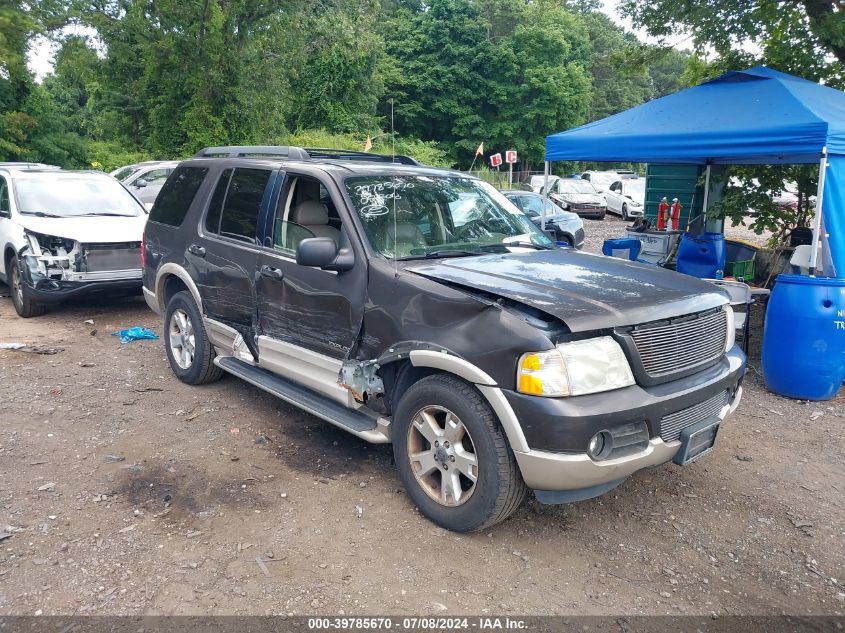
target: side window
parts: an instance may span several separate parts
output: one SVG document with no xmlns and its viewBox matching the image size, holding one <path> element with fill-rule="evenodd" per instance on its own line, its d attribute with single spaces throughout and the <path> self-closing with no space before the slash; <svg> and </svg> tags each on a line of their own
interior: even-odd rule
<svg viewBox="0 0 845 633">
<path fill-rule="evenodd" d="M 4 177 L 0 177 L 0 216 L 9 217 L 11 212 L 10 203 L 9 191 L 7 183 Z"/>
<path fill-rule="evenodd" d="M 552 215 L 556 214 L 560 212 L 560 208 L 550 201 L 544 199 L 544 204 L 546 215 Z"/>
<path fill-rule="evenodd" d="M 615 192 L 620 193 L 622 189 L 622 183 L 620 182 L 616 182 L 611 185 L 610 190 Z"/>
<path fill-rule="evenodd" d="M 526 214 L 533 218 L 542 214 L 542 199 L 531 196 L 522 197 L 523 203 L 522 207 Z"/>
<path fill-rule="evenodd" d="M 523 206 L 524 197 L 520 196 L 510 195 L 505 197 L 520 210 L 524 210 Z"/>
<path fill-rule="evenodd" d="M 208 168 L 181 166 L 176 168 L 172 178 L 168 179 L 158 195 L 150 214 L 149 221 L 156 222 L 176 227 L 181 225 L 196 194 L 208 172 Z"/>
<path fill-rule="evenodd" d="M 230 180 L 221 215 L 219 232 L 221 236 L 235 239 L 254 244 L 256 240 L 257 222 L 263 196 L 272 171 L 264 169 L 257 169 L 239 168 L 234 170 Z"/>
<path fill-rule="evenodd" d="M 154 169 L 141 176 L 140 178 L 146 181 L 150 185 L 156 185 L 163 184 L 164 182 L 170 174 L 172 170 L 166 169 Z"/>
<path fill-rule="evenodd" d="M 218 234 L 220 230 L 220 220 L 224 201 L 233 169 L 227 169 L 222 172 L 215 188 L 207 213 L 205 221 L 205 230 L 210 233 Z"/>
</svg>

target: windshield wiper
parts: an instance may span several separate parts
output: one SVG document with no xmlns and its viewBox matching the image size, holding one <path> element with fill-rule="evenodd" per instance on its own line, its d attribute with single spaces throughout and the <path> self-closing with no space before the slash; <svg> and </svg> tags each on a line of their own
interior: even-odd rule
<svg viewBox="0 0 845 633">
<path fill-rule="evenodd" d="M 550 250 L 554 247 L 534 243 L 529 241 L 512 241 L 510 242 L 505 242 L 493 244 L 487 244 L 479 246 L 480 249 L 485 250 L 490 250 L 494 248 L 498 249 L 512 247 L 533 248 L 537 250 Z"/>
<path fill-rule="evenodd" d="M 39 211 L 21 211 L 22 214 L 48 218 L 57 218 L 66 217 L 58 215 Z"/>
<path fill-rule="evenodd" d="M 410 260 L 454 257 L 475 256 L 482 254 L 480 250 L 452 249 L 441 249 L 432 251 L 417 255 L 412 255 L 396 258 L 401 261 Z"/>
<path fill-rule="evenodd" d="M 72 217 L 88 217 L 101 216 L 122 217 L 135 217 L 124 214 L 104 212 L 95 212 L 93 213 L 89 213 L 79 214 Z"/>
</svg>

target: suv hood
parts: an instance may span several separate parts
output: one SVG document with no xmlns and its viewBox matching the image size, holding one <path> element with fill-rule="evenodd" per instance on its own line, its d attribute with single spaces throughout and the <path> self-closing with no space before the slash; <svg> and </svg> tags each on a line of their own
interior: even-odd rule
<svg viewBox="0 0 845 633">
<path fill-rule="evenodd" d="M 138 216 L 130 217 L 100 216 L 93 216 L 58 218 L 41 217 L 17 213 L 16 220 L 25 230 L 45 235 L 63 238 L 86 243 L 108 243 L 141 242 L 147 215 L 143 213 Z"/>
<path fill-rule="evenodd" d="M 689 276 L 634 262 L 562 249 L 550 251 L 535 251 L 416 262 L 409 262 L 407 270 L 435 280 L 504 297 L 538 309 L 561 319 L 573 333 L 638 324 L 701 311 L 728 303 L 727 297 L 713 285 Z"/>
</svg>

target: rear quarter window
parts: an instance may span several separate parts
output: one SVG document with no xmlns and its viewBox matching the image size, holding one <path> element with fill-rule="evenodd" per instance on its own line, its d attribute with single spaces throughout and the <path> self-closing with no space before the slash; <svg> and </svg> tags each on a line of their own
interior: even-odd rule
<svg viewBox="0 0 845 633">
<path fill-rule="evenodd" d="M 158 195 L 149 217 L 150 221 L 176 227 L 180 226 L 184 220 L 186 215 L 197 192 L 208 173 L 208 169 L 200 167 L 180 166 L 175 169 L 173 173 L 165 183 Z"/>
</svg>

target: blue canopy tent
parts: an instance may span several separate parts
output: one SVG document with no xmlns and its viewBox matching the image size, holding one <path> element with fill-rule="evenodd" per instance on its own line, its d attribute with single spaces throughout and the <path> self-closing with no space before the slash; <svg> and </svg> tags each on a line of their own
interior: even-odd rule
<svg viewBox="0 0 845 633">
<path fill-rule="evenodd" d="M 828 239 L 828 252 L 833 271 L 825 271 L 832 277 L 837 272 L 845 273 L 845 93 L 761 66 L 742 71 L 732 71 L 692 88 L 654 100 L 613 116 L 546 137 L 546 174 L 552 161 L 578 160 L 708 165 L 705 190 L 705 209 L 709 184 L 710 164 L 820 164 L 820 174 L 811 271 L 815 273 L 822 216 Z"/>
</svg>

